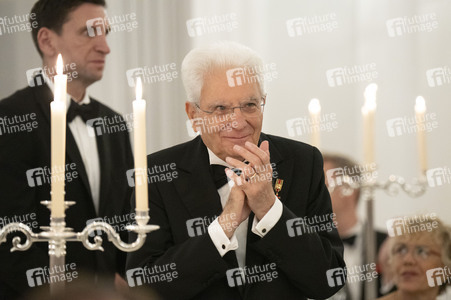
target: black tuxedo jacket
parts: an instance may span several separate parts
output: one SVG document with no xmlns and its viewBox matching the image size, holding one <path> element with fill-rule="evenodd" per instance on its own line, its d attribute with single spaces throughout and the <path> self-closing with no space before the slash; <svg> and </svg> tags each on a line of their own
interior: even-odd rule
<svg viewBox="0 0 451 300">
<path fill-rule="evenodd" d="M 222 258 L 205 229 L 202 234 L 191 237 L 188 231 L 191 223 L 190 219 L 199 218 L 212 221 L 222 213 L 220 198 L 209 170 L 208 151 L 199 136 L 193 140 L 153 154 L 148 157 L 149 168 L 175 163 L 177 178 L 170 181 L 151 180 L 149 201 L 150 223 L 160 225 L 160 230 L 150 233 L 142 249 L 127 255 L 127 277 L 130 285 L 140 286 L 145 282 L 155 289 L 166 299 L 286 299 L 327 298 L 339 290 L 342 286 L 329 286 L 326 274 L 328 270 L 345 266 L 342 256 L 344 248 L 335 228 L 329 231 L 311 232 L 290 237 L 288 233 L 287 221 L 294 218 L 330 215 L 332 211 L 329 194 L 324 183 L 323 164 L 320 152 L 315 148 L 300 142 L 269 135 L 261 134 L 261 141 L 269 140 L 271 162 L 276 164 L 277 179 L 283 179 L 283 186 L 279 194 L 283 207 L 282 216 L 275 226 L 262 238 L 251 232 L 253 213 L 249 218 L 246 253 L 246 265 L 249 271 L 254 265 L 263 268 L 274 262 L 276 266 L 277 277 L 267 281 L 261 277 L 253 282 L 242 285 L 237 281 L 230 283 L 233 278 L 227 275 L 227 271 L 237 267 L 235 251 L 230 251 Z M 177 278 L 170 280 L 157 280 L 156 274 L 160 276 L 169 267 L 176 272 Z M 146 277 L 142 274 L 154 275 Z"/>
<path fill-rule="evenodd" d="M 0 102 L 0 117 L 3 121 L 2 134 L 0 138 L 0 216 L 3 220 L 2 226 L 16 220 L 32 225 L 35 232 L 40 232 L 39 226 L 48 226 L 50 214 L 48 209 L 39 203 L 43 200 L 50 200 L 50 184 L 48 178 L 42 177 L 42 172 L 32 178 L 26 174 L 28 170 L 39 168 L 50 168 L 50 102 L 54 99 L 47 84 L 20 90 Z M 114 227 L 123 229 L 123 225 L 117 222 L 127 219 L 130 213 L 130 198 L 132 190 L 127 183 L 126 171 L 134 167 L 128 131 L 97 135 L 96 137 L 98 152 L 100 165 L 100 192 L 99 215 L 95 212 L 87 175 L 80 153 L 70 129 L 66 125 L 66 164 L 72 164 L 76 169 L 69 169 L 70 175 L 66 177 L 65 199 L 75 201 L 75 205 L 66 210 L 66 226 L 80 232 L 85 227 L 88 220 L 96 218 L 102 218 Z M 42 268 L 49 265 L 48 243 L 35 243 L 29 250 L 10 253 L 12 234 L 9 234 L 7 243 L 0 244 L 0 299 L 11 299 L 28 289 L 26 270 L 36 268 Z M 85 271 L 112 277 L 115 272 L 123 273 L 125 266 L 125 253 L 120 252 L 104 238 L 104 252 L 87 250 L 80 242 L 67 242 L 67 250 L 66 263 L 76 263 L 76 271 L 80 274 Z M 12 124 L 4 126 L 5 120 L 10 122 L 16 117 L 19 123 L 26 116 L 36 122 L 31 131 L 21 130 L 17 126 L 14 132 Z M 111 118 L 119 115 L 92 98 L 99 117 Z M 123 239 L 128 237 L 128 233 L 122 231 Z"/>
</svg>

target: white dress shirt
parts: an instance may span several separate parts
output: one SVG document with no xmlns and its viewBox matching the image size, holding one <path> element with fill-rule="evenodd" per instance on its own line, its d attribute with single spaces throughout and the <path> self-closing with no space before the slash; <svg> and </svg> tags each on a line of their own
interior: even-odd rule
<svg viewBox="0 0 451 300">
<path fill-rule="evenodd" d="M 364 228 L 362 222 L 358 221 L 358 223 L 351 228 L 342 238 L 346 238 L 355 235 L 356 237 L 354 244 L 351 246 L 348 244 L 344 243 L 344 260 L 348 268 L 355 266 L 362 266 L 363 260 L 363 232 Z M 350 300 L 360 299 L 361 296 L 362 282 L 358 280 L 353 282 L 347 281 L 346 285 L 351 297 Z"/>
<path fill-rule="evenodd" d="M 87 174 L 94 206 L 98 216 L 99 210 L 100 184 L 100 165 L 97 144 L 96 137 L 88 134 L 88 125 L 82 120 L 80 116 L 76 116 L 68 125 L 74 138 L 78 148 Z M 84 97 L 77 105 L 90 104 L 90 99 L 86 91 Z M 53 92 L 54 88 L 53 82 L 44 74 L 43 75 L 47 84 Z M 66 106 L 66 111 L 69 107 L 71 102 L 71 96 L 67 93 Z M 76 201 L 79 199 L 68 199 L 67 200 Z"/>
<path fill-rule="evenodd" d="M 249 218 L 242 222 L 238 227 L 230 240 L 229 239 L 218 222 L 218 217 L 208 226 L 208 232 L 213 242 L 221 256 L 224 256 L 229 250 L 236 250 L 237 261 L 240 268 L 245 266 L 246 247 L 247 239 L 247 231 Z M 275 225 L 279 220 L 282 214 L 283 209 L 283 205 L 276 196 L 275 202 L 271 208 L 263 218 L 258 223 L 256 216 L 254 216 L 252 227 L 252 232 L 263 238 Z M 231 188 L 229 184 L 226 184 L 218 189 L 222 207 L 224 207 L 229 197 Z M 209 154 L 210 164 L 216 164 L 225 166 L 232 169 L 233 167 L 215 155 L 211 150 L 207 148 Z"/>
</svg>

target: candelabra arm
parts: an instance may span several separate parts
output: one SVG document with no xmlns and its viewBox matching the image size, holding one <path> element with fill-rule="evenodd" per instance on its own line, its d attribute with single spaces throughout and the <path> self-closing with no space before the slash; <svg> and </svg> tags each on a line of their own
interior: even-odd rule
<svg viewBox="0 0 451 300">
<path fill-rule="evenodd" d="M 19 231 L 26 235 L 24 244 L 21 238 L 22 237 L 17 236 L 13 238 L 12 243 L 13 247 L 9 250 L 12 252 L 17 251 L 25 251 L 29 249 L 34 242 L 39 241 L 39 235 L 33 232 L 27 225 L 20 223 L 10 223 L 3 227 L 0 231 L 0 244 L 6 242 L 6 238 L 9 233 L 15 232 Z"/>
<path fill-rule="evenodd" d="M 122 241 L 120 236 L 110 224 L 103 222 L 92 222 L 85 227 L 83 231 L 77 234 L 74 240 L 82 242 L 85 247 L 89 250 L 97 250 L 104 251 L 102 245 L 103 241 L 102 237 L 98 236 L 94 236 L 94 243 L 89 241 L 89 236 L 92 232 L 97 231 L 102 231 L 106 233 L 109 241 L 113 243 L 119 250 L 126 252 L 131 252 L 141 248 L 145 241 L 147 233 L 159 229 L 159 226 L 155 225 L 132 225 L 125 227 L 129 230 L 133 231 L 137 233 L 137 239 L 132 243 L 126 243 Z"/>
</svg>

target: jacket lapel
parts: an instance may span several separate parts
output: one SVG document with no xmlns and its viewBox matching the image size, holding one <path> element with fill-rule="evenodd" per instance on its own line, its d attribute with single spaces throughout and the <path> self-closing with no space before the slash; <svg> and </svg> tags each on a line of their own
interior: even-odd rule
<svg viewBox="0 0 451 300">
<path fill-rule="evenodd" d="M 206 217 L 219 216 L 222 211 L 221 201 L 210 172 L 208 152 L 200 137 L 198 137 L 192 141 L 188 150 L 179 161 L 180 176 L 178 180 L 174 181 L 175 187 L 187 209 L 192 217 Z"/>
</svg>

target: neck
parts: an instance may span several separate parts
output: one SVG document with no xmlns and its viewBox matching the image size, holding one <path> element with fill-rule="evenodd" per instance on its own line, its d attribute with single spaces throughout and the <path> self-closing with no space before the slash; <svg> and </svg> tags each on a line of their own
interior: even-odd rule
<svg viewBox="0 0 451 300">
<path fill-rule="evenodd" d="M 349 230 L 357 224 L 358 220 L 357 216 L 354 209 L 349 209 L 336 214 L 337 227 L 340 237 L 342 237 L 347 234 L 348 234 Z"/>
<path fill-rule="evenodd" d="M 74 101 L 79 102 L 83 99 L 86 91 L 86 86 L 81 83 L 81 82 L 75 80 L 71 80 L 73 81 L 67 84 L 67 90 L 68 94 L 70 94 L 74 100 Z"/>
<path fill-rule="evenodd" d="M 395 299 L 398 300 L 435 300 L 438 294 L 438 289 L 434 288 L 435 289 L 428 289 L 421 291 L 412 292 L 401 290 L 396 291 L 395 294 Z"/>
</svg>

